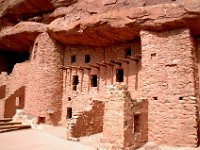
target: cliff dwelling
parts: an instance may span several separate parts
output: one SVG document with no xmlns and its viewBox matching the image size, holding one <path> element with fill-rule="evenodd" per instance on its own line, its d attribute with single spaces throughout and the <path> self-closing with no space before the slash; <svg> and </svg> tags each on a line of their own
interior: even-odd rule
<svg viewBox="0 0 200 150">
<path fill-rule="evenodd" d="M 130 150 L 139 148 L 152 141 L 161 145 L 193 147 L 198 147 L 200 139 L 199 126 L 200 109 L 199 96 L 200 26 L 200 0 L 194 0 L 65 0 L 44 0 L 39 4 L 33 0 L 0 0 L 0 118 L 17 118 L 17 112 L 21 111 L 23 115 L 31 115 L 34 119 L 34 124 L 39 125 L 61 126 L 65 128 L 66 140 L 78 141 L 82 137 L 89 137 L 96 134 L 102 134 L 98 150 Z"/>
</svg>

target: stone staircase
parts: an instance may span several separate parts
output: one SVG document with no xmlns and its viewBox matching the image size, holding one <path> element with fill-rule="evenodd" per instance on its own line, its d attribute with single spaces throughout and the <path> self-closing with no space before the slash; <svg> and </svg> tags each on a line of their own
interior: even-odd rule
<svg viewBox="0 0 200 150">
<path fill-rule="evenodd" d="M 31 128 L 31 126 L 29 125 L 22 125 L 22 123 L 20 122 L 14 122 L 12 118 L 2 118 L 4 119 L 0 119 L 0 133 L 2 133 L 12 131 L 18 130 Z"/>
</svg>

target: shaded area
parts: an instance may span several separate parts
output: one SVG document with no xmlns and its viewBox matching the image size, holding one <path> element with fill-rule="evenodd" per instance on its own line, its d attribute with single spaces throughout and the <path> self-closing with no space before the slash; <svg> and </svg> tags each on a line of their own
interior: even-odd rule
<svg viewBox="0 0 200 150">
<path fill-rule="evenodd" d="M 7 118 L 12 118 L 16 112 L 16 109 L 23 109 L 25 104 L 25 87 L 21 87 L 12 94 L 5 99 L 5 110 L 4 117 Z"/>
<path fill-rule="evenodd" d="M 0 51 L 0 73 L 3 72 L 7 72 L 9 74 L 11 73 L 13 69 L 15 64 L 18 63 L 25 62 L 23 61 L 29 60 L 29 52 L 15 52 L 3 51 L 4 50 Z"/>
</svg>

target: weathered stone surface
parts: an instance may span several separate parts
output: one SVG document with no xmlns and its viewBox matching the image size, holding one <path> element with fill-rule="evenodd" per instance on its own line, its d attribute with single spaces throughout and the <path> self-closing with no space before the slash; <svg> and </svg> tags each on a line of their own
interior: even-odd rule
<svg viewBox="0 0 200 150">
<path fill-rule="evenodd" d="M 36 14 L 40 13 L 40 15 L 43 13 L 52 11 L 53 10 L 57 7 L 63 6 L 67 6 L 77 1 L 78 0 L 44 0 L 40 1 L 30 0 L 1 0 L 0 3 L 0 25 L 12 24 L 18 22 L 19 22 L 22 20 L 35 15 Z"/>
<path fill-rule="evenodd" d="M 109 0 L 45 0 L 41 2 L 30 0 L 0 0 L 0 46 L 1 51 L 0 56 L 0 72 L 5 71 L 9 74 L 4 73 L 0 74 L 0 80 L 1 86 L 6 85 L 6 91 L 0 89 L 0 93 L 4 97 L 0 103 L 0 116 L 12 117 L 16 111 L 16 98 L 22 98 L 25 111 L 32 114 L 39 119 L 44 118 L 43 122 L 57 125 L 61 123 L 70 127 L 68 135 L 78 137 L 97 133 L 103 131 L 103 141 L 107 146 L 111 145 L 113 149 L 129 149 L 139 147 L 148 140 L 163 144 L 183 146 L 197 146 L 199 139 L 199 114 L 199 73 L 200 43 L 196 36 L 200 36 L 200 7 L 199 0 Z M 21 52 L 15 56 L 25 55 L 19 60 L 8 58 L 15 52 Z M 109 85 L 110 93 L 106 96 L 105 89 Z M 95 108 L 94 101 L 98 102 Z M 90 59 L 87 63 L 88 54 Z M 22 62 L 28 59 L 28 62 Z M 140 97 L 148 97 L 143 99 Z"/>
<path fill-rule="evenodd" d="M 31 46 L 32 46 L 35 39 L 39 34 L 46 31 L 46 27 L 47 27 L 45 24 L 33 22 L 20 22 L 19 24 L 2 29 L 0 33 L 0 49 L 3 49 L 15 51 L 29 51 Z"/>
<path fill-rule="evenodd" d="M 57 125 L 61 118 L 62 98 L 62 84 L 63 74 L 62 70 L 57 67 L 63 65 L 63 50 L 61 46 L 55 41 L 51 39 L 47 33 L 41 33 L 37 38 L 34 44 L 33 50 L 31 56 L 32 56 L 31 61 L 31 67 L 30 72 L 28 76 L 29 81 L 27 87 L 26 97 L 27 99 L 25 109 L 26 111 L 31 113 L 38 118 L 39 117 L 46 117 L 46 122 L 52 124 Z M 52 110 L 53 112 L 51 115 L 48 110 Z"/>
<path fill-rule="evenodd" d="M 135 37 L 139 36 L 139 31 L 143 29 L 156 30 L 166 30 L 183 27 L 190 27 L 192 31 L 195 35 L 199 35 L 200 33 L 198 29 L 197 30 L 197 25 L 200 24 L 200 16 L 196 13 L 192 13 L 191 9 L 194 8 L 197 10 L 198 6 L 196 6 L 194 2 L 190 6 L 190 10 L 185 9 L 185 5 L 173 4 L 166 4 L 144 7 L 131 7 L 129 8 L 123 7 L 119 10 L 115 9 L 105 12 L 101 14 L 91 15 L 86 18 L 79 16 L 77 19 L 68 17 L 67 16 L 57 19 L 51 23 L 48 27 L 48 33 L 54 38 L 65 44 L 93 45 L 99 46 L 103 46 L 130 40 Z"/>
</svg>

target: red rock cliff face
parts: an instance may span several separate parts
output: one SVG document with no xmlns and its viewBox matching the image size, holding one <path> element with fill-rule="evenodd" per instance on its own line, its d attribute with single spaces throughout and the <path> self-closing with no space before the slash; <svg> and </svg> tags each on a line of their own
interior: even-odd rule
<svg viewBox="0 0 200 150">
<path fill-rule="evenodd" d="M 65 122 L 66 112 L 68 106 L 65 99 L 62 107 L 62 100 L 67 98 L 68 88 L 67 87 L 64 95 L 63 92 L 63 78 L 63 71 L 58 67 L 62 66 L 65 69 L 71 65 L 70 59 L 72 54 L 76 51 L 80 58 L 78 63 L 73 64 L 77 68 L 84 64 L 80 64 L 80 60 L 84 63 L 84 58 L 85 52 L 91 53 L 93 65 L 97 65 L 97 59 L 93 57 L 98 57 L 98 61 L 101 65 L 103 59 L 107 61 L 113 67 L 107 67 L 110 80 L 105 76 L 99 80 L 101 83 L 99 91 L 105 94 L 102 89 L 102 85 L 113 84 L 118 84 L 112 80 L 117 76 L 112 72 L 118 65 L 111 63 L 112 60 L 119 61 L 119 56 L 124 63 L 124 51 L 127 47 L 123 46 L 116 52 L 118 45 L 126 45 L 134 49 L 135 45 L 129 46 L 128 43 L 133 43 L 138 38 L 141 46 L 141 58 L 135 62 L 130 64 L 130 68 L 122 66 L 125 70 L 132 70 L 134 75 L 130 76 L 131 71 L 127 71 L 124 84 L 127 84 L 132 97 L 136 98 L 140 97 L 147 97 L 149 102 L 148 111 L 148 140 L 155 140 L 160 143 L 175 145 L 197 146 L 198 141 L 198 137 L 197 133 L 198 129 L 199 97 L 198 93 L 199 79 L 197 72 L 196 49 L 194 39 L 200 36 L 200 0 L 42 0 L 39 2 L 35 0 L 0 0 L 0 50 L 12 52 L 30 52 L 30 57 L 27 63 L 18 69 L 14 68 L 10 75 L 1 74 L 2 77 L 1 86 L 7 85 L 6 89 L 11 89 L 9 94 L 15 93 L 19 87 L 11 83 L 25 87 L 25 110 L 33 114 L 37 117 L 45 117 L 47 123 L 58 124 L 62 117 Z M 90 77 L 87 73 L 83 83 L 83 92 L 88 99 L 91 95 L 84 91 L 89 91 L 90 87 Z M 5 61 L 0 61 L 0 70 L 5 70 Z M 94 66 L 101 69 L 99 75 L 105 72 L 102 67 Z M 10 100 L 14 106 L 15 94 Z M 4 102 L 0 101 L 0 108 L 4 108 Z M 136 65 L 141 65 L 140 70 L 136 71 Z M 131 84 L 135 84 L 138 79 L 137 88 Z M 6 91 L 4 97 L 10 96 Z M 100 47 L 99 53 L 94 50 Z M 105 77 L 105 84 L 101 84 Z M 175 120 L 177 124 L 170 124 Z M 78 74 L 77 70 L 71 73 Z M 68 50 L 71 46 L 76 48 Z M 62 59 L 65 53 L 65 61 Z M 4 116 L 2 110 L 0 116 Z M 77 102 L 77 107 L 81 104 Z M 181 136 L 177 138 L 179 132 Z M 65 52 L 62 49 L 66 47 Z M 102 95 L 96 98 L 102 98 Z M 146 141 L 147 135 L 144 136 Z M 86 47 L 85 51 L 82 47 Z"/>
</svg>

